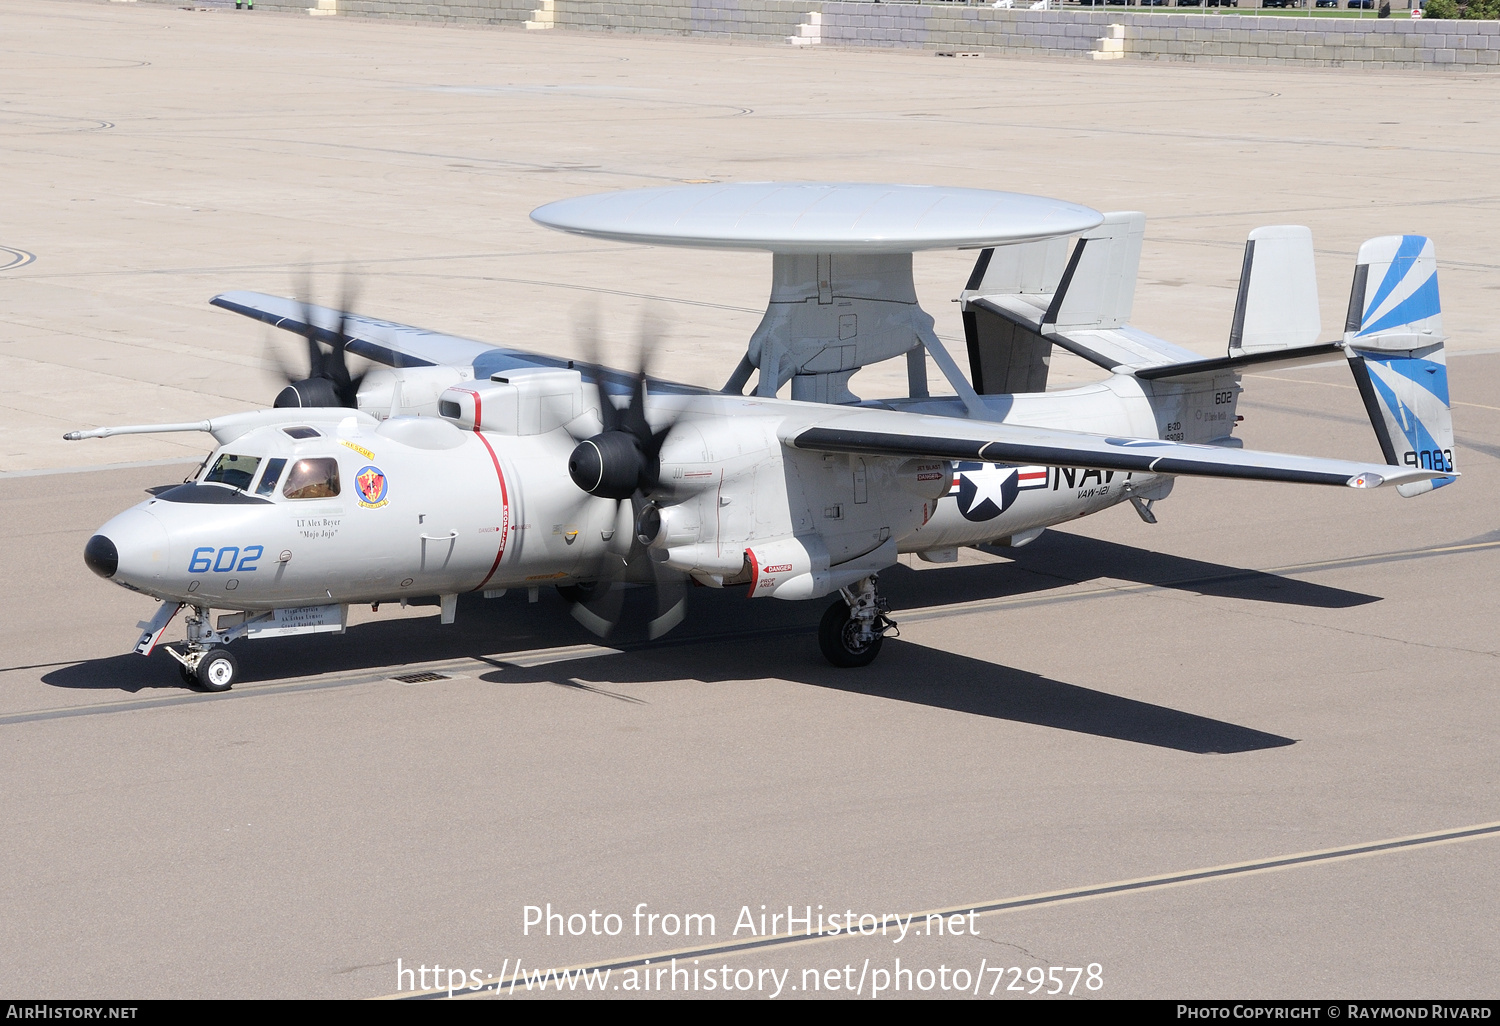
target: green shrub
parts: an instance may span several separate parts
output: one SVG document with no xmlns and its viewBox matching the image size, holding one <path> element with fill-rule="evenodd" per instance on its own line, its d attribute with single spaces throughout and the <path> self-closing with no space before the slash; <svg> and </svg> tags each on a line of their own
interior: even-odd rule
<svg viewBox="0 0 1500 1026">
<path fill-rule="evenodd" d="M 1471 0 L 1461 13 L 1461 17 L 1472 20 L 1495 20 L 1500 19 L 1500 0 Z"/>
<path fill-rule="evenodd" d="M 1423 19 L 1455 19 L 1459 17 L 1459 10 L 1455 0 L 1425 0 L 1422 6 Z"/>
</svg>

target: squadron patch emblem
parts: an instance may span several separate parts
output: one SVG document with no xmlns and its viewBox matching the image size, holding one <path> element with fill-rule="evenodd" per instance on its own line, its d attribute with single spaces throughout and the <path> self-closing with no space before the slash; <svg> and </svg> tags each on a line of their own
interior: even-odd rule
<svg viewBox="0 0 1500 1026">
<path fill-rule="evenodd" d="M 367 508 L 378 508 L 387 504 L 388 480 L 380 469 L 372 465 L 368 465 L 359 470 L 354 477 L 360 505 Z"/>
</svg>

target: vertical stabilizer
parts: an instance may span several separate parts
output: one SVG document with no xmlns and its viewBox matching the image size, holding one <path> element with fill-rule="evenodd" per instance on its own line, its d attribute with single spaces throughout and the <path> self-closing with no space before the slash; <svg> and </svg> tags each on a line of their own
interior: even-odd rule
<svg viewBox="0 0 1500 1026">
<path fill-rule="evenodd" d="M 1345 328 L 1346 354 L 1385 457 L 1389 464 L 1453 471 L 1453 435 L 1434 246 L 1423 235 L 1384 236 L 1366 241 L 1359 251 Z M 1453 476 L 1397 486 L 1400 494 L 1410 497 L 1453 482 Z"/>
<path fill-rule="evenodd" d="M 976 295 L 1041 295 L 1055 292 L 1066 265 L 1068 240 L 1065 236 L 983 250 L 965 290 Z"/>
<path fill-rule="evenodd" d="M 1310 229 L 1303 226 L 1286 225 L 1259 227 L 1248 235 L 1227 354 L 1233 356 L 1315 344 L 1321 331 L 1314 254 Z"/>
<path fill-rule="evenodd" d="M 1043 329 L 1066 333 L 1071 330 L 1112 329 L 1127 323 L 1131 313 L 1144 233 L 1145 215 L 1141 212 L 1112 212 L 1105 214 L 1102 224 L 1080 236 L 1042 323 Z"/>
<path fill-rule="evenodd" d="M 1067 261 L 1067 237 L 1060 237 L 982 250 L 962 295 L 964 325 L 973 385 L 979 394 L 1009 394 L 1045 391 L 1052 343 L 1035 330 L 1035 324 L 1056 291 Z M 1018 310 L 1008 316 L 990 308 L 970 303 L 975 297 L 1019 297 Z"/>
</svg>

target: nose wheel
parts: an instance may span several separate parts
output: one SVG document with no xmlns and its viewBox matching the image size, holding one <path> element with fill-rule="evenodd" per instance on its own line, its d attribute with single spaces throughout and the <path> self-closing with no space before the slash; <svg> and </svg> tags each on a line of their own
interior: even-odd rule
<svg viewBox="0 0 1500 1026">
<path fill-rule="evenodd" d="M 886 633 L 897 629 L 896 623 L 887 616 L 888 606 L 876 591 L 876 575 L 870 575 L 849 588 L 841 589 L 841 599 L 829 607 L 822 618 L 819 629 L 819 643 L 824 656 L 835 666 L 849 668 L 869 665 L 878 654 Z"/>
<path fill-rule="evenodd" d="M 190 686 L 209 692 L 223 692 L 231 689 L 238 675 L 238 662 L 228 649 L 220 647 L 194 653 L 190 651 L 184 655 L 169 648 L 168 652 L 177 659 L 179 674 L 183 681 Z"/>
<path fill-rule="evenodd" d="M 207 692 L 226 692 L 231 688 L 238 673 L 237 659 L 225 648 L 216 648 L 205 653 L 199 663 L 195 676 L 197 685 Z"/>
<path fill-rule="evenodd" d="M 177 661 L 179 674 L 184 682 L 190 686 L 209 692 L 224 692 L 231 689 L 238 675 L 237 659 L 221 643 L 228 640 L 225 632 L 214 630 L 210 623 L 208 609 L 197 609 L 186 621 L 188 638 L 182 652 L 171 646 L 166 646 L 166 651 Z"/>
</svg>

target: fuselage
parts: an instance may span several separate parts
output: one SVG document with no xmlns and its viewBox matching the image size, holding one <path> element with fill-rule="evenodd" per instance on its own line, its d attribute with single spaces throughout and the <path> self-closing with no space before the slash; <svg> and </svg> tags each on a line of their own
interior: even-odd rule
<svg viewBox="0 0 1500 1026">
<path fill-rule="evenodd" d="M 497 431 L 475 416 L 375 418 L 351 411 L 308 410 L 305 422 L 287 423 L 284 417 L 247 431 L 213 452 L 193 481 L 154 495 L 100 527 L 86 558 L 95 571 L 124 586 L 162 599 L 211 608 L 249 610 L 381 601 L 615 578 L 634 542 L 639 504 L 589 496 L 572 483 L 566 468 L 570 451 L 597 426 L 598 392 L 580 383 L 568 423 L 512 417 Z M 785 442 L 800 429 L 828 418 L 830 406 L 715 394 L 652 397 L 649 418 L 674 425 L 661 455 L 661 486 L 651 500 L 662 516 L 657 558 L 711 586 L 748 585 L 752 595 L 808 599 L 842 586 L 843 577 L 893 562 L 897 551 L 931 551 L 1004 540 L 1105 508 L 1153 486 L 1153 479 L 1107 471 L 966 464 L 829 454 L 796 449 Z M 1070 393 L 1012 398 L 997 420 L 1106 432 L 1155 433 L 1148 403 L 1121 390 L 1092 386 Z M 919 412 L 944 413 L 944 401 L 931 400 Z"/>
</svg>

